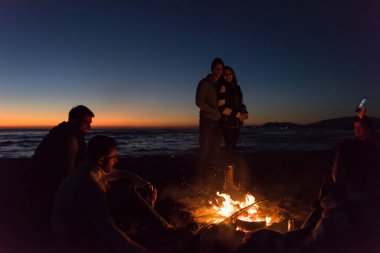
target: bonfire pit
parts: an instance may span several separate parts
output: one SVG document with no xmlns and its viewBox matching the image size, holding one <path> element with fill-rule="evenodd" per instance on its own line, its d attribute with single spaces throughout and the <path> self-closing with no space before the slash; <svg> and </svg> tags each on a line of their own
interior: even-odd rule
<svg viewBox="0 0 380 253">
<path fill-rule="evenodd" d="M 222 252 L 221 249 L 227 250 L 227 252 L 231 252 L 241 245 L 245 236 L 249 233 L 259 229 L 276 227 L 275 230 L 282 232 L 286 231 L 288 221 L 285 217 L 284 210 L 280 208 L 274 203 L 268 200 L 264 199 L 257 201 L 251 193 L 246 193 L 240 192 L 227 193 L 216 192 L 215 196 L 204 199 L 188 198 L 182 200 L 186 207 L 185 208 L 193 217 L 198 226 L 195 234 L 199 236 L 199 240 L 202 247 L 202 252 Z"/>
<path fill-rule="evenodd" d="M 208 202 L 187 199 L 187 209 L 193 216 L 195 221 L 199 226 L 199 230 L 210 225 L 217 224 L 231 224 L 237 228 L 235 229 L 249 232 L 261 228 L 267 227 L 276 222 L 281 222 L 285 219 L 281 213 L 283 210 L 279 208 L 274 209 L 274 205 L 270 206 L 266 204 L 267 200 L 256 201 L 255 197 L 249 193 L 242 193 L 244 197 L 232 198 L 230 194 L 217 192 L 214 198 L 206 201 Z"/>
</svg>

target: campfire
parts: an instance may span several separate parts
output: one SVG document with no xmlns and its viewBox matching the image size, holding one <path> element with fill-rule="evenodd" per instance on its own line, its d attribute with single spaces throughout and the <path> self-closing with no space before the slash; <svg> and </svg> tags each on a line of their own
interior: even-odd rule
<svg viewBox="0 0 380 253">
<path fill-rule="evenodd" d="M 259 228 L 269 226 L 274 222 L 280 222 L 283 218 L 279 210 L 271 209 L 265 204 L 265 200 L 261 201 L 257 201 L 253 195 L 249 193 L 243 194 L 243 197 L 232 198 L 230 194 L 224 193 L 216 192 L 215 198 L 205 201 L 201 201 L 197 203 L 193 201 L 188 201 L 188 207 L 193 216 L 196 223 L 200 225 L 209 225 L 223 223 L 230 223 L 235 225 L 237 230 L 241 230 L 245 231 Z"/>
<path fill-rule="evenodd" d="M 276 205 L 279 204 L 265 199 L 259 201 L 250 193 L 244 193 L 241 191 L 232 191 L 216 192 L 214 196 L 198 198 L 184 197 L 181 201 L 185 206 L 185 211 L 190 213 L 197 226 L 195 234 L 199 236 L 199 242 L 204 252 L 218 252 L 213 249 L 222 248 L 227 249 L 227 252 L 231 252 L 237 248 L 243 241 L 245 234 L 263 228 L 270 226 L 270 228 L 277 224 L 282 224 L 284 220 L 284 210 Z"/>
<path fill-rule="evenodd" d="M 282 214 L 283 210 L 274 204 L 266 200 L 257 201 L 255 197 L 250 193 L 245 193 L 238 187 L 234 183 L 233 174 L 234 174 L 232 165 L 226 168 L 223 188 L 224 192 L 216 192 L 215 196 L 207 199 L 191 199 L 189 198 L 184 201 L 186 204 L 186 208 L 192 215 L 196 223 L 201 226 L 224 223 L 233 224 L 237 230 L 250 231 L 269 226 L 273 223 L 281 222 L 284 219 Z"/>
</svg>

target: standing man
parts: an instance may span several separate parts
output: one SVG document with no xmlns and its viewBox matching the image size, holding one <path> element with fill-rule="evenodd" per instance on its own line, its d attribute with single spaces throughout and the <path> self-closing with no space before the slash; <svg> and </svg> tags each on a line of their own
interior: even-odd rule
<svg viewBox="0 0 380 253">
<path fill-rule="evenodd" d="M 94 117 L 94 113 L 84 105 L 80 105 L 71 109 L 68 116 L 68 122 L 63 122 L 51 129 L 49 133 L 45 136 L 32 157 L 32 164 L 28 180 L 30 180 L 29 185 L 28 194 L 31 194 L 31 213 L 35 221 L 40 225 L 45 225 L 49 226 L 55 193 L 59 185 L 68 174 L 78 165 L 85 160 L 86 149 L 85 136 L 91 128 L 92 118 Z"/>
<path fill-rule="evenodd" d="M 196 184 L 209 184 L 216 172 L 213 168 L 220 145 L 221 137 L 221 131 L 219 125 L 219 121 L 221 117 L 221 114 L 218 109 L 217 96 L 217 89 L 218 83 L 222 75 L 224 67 L 224 63 L 222 59 L 216 58 L 212 61 L 211 68 L 212 73 L 209 74 L 198 83 L 196 94 L 196 105 L 200 108 L 199 135 L 199 146 L 196 177 Z"/>
</svg>

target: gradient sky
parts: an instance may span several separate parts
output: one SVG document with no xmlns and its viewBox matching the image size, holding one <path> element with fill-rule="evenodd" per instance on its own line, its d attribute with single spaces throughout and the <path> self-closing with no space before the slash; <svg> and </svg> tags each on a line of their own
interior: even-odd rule
<svg viewBox="0 0 380 253">
<path fill-rule="evenodd" d="M 217 56 L 223 58 L 226 64 L 234 67 L 250 116 L 247 124 L 260 124 L 271 121 L 289 121 L 297 123 L 309 123 L 334 117 L 353 116 L 355 107 L 362 96 L 368 96 L 367 111 L 370 116 L 380 117 L 380 1 L 318 1 L 314 0 L 280 1 L 204 1 L 196 0 L 148 1 L 142 0 L 34 1 L 0 0 L 0 126 L 52 126 L 66 119 L 68 112 L 74 105 L 83 104 L 95 111 L 94 126 L 198 126 L 198 109 L 195 105 L 195 92 L 198 81 L 209 73 L 211 60 Z"/>
</svg>

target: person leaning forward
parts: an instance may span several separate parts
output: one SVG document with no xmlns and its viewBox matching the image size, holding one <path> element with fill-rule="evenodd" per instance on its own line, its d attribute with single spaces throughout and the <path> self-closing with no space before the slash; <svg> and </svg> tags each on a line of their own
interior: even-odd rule
<svg viewBox="0 0 380 253">
<path fill-rule="evenodd" d="M 71 109 L 69 113 L 67 122 L 63 122 L 51 129 L 47 135 L 43 139 L 36 149 L 31 160 L 31 167 L 28 172 L 27 193 L 30 197 L 30 203 L 29 207 L 33 220 L 39 225 L 50 227 L 50 219 L 55 193 L 59 185 L 67 175 L 73 171 L 75 167 L 84 161 L 86 150 L 85 136 L 91 128 L 92 118 L 96 115 L 84 105 L 80 105 Z"/>
<path fill-rule="evenodd" d="M 127 205 L 127 207 L 119 211 L 125 216 L 129 216 L 135 205 L 139 205 L 139 210 L 145 214 L 145 221 L 149 220 L 150 230 L 153 227 L 160 227 L 164 232 L 175 228 L 167 222 L 152 208 L 157 196 L 157 191 L 151 184 L 135 174 L 125 170 L 116 170 L 114 167 L 118 160 L 116 151 L 117 143 L 113 138 L 104 136 L 95 136 L 89 141 L 88 152 L 88 158 L 65 179 L 58 189 L 55 199 L 52 222 L 53 231 L 57 234 L 65 245 L 89 249 L 95 245 L 105 249 L 112 249 L 118 252 L 146 252 L 145 248 L 130 238 L 125 231 L 129 229 L 116 221 L 109 202 L 109 193 L 112 189 L 114 182 L 121 180 L 130 190 L 123 192 L 118 192 L 119 196 L 125 194 L 134 196 L 136 200 L 133 205 Z M 137 193 L 144 192 L 144 196 Z"/>
<path fill-rule="evenodd" d="M 209 178 L 213 172 L 211 168 L 215 165 L 215 161 L 220 147 L 221 137 L 221 132 L 219 122 L 221 115 L 218 109 L 217 96 L 217 86 L 223 72 L 224 64 L 223 60 L 219 58 L 216 58 L 212 61 L 211 68 L 212 73 L 203 78 L 198 84 L 196 92 L 196 104 L 200 109 L 199 114 L 200 118 L 199 123 L 199 142 L 198 159 L 196 177 L 196 183 L 203 183 L 199 181 L 203 178 Z"/>
</svg>

